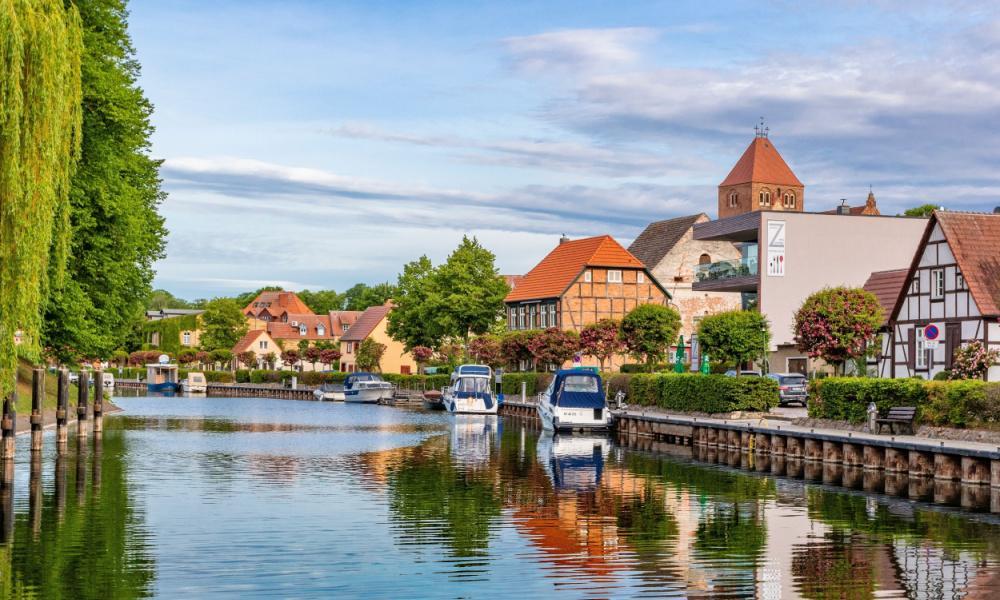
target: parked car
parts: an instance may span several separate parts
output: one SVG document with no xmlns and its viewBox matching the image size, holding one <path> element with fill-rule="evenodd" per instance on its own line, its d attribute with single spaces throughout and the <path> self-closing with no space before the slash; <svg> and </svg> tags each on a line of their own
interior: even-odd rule
<svg viewBox="0 0 1000 600">
<path fill-rule="evenodd" d="M 762 372 L 758 370 L 739 370 L 739 376 L 762 376 Z M 727 376 L 733 377 L 737 376 L 737 370 L 729 370 L 724 374 Z"/>
<path fill-rule="evenodd" d="M 803 407 L 807 405 L 808 397 L 808 386 L 806 377 L 799 373 L 773 373 L 767 375 L 778 383 L 779 387 L 779 405 L 785 405 L 794 402 L 800 403 Z"/>
</svg>

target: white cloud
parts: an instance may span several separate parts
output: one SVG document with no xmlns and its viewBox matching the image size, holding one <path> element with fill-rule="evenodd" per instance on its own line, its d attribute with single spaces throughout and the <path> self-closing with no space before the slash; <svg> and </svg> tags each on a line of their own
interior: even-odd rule
<svg viewBox="0 0 1000 600">
<path fill-rule="evenodd" d="M 507 38 L 502 41 L 510 55 L 512 67 L 517 71 L 528 74 L 549 74 L 553 72 L 565 71 L 573 73 L 599 71 L 633 65 L 641 56 L 636 47 L 656 39 L 657 31 L 642 27 L 623 28 L 593 29 L 577 29 L 546 32 L 534 35 Z"/>
</svg>

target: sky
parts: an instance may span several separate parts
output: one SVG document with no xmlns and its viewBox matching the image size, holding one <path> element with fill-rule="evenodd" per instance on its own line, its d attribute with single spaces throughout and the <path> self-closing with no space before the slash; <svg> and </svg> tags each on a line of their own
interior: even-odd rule
<svg viewBox="0 0 1000 600">
<path fill-rule="evenodd" d="M 469 234 L 495 253 L 501 273 L 525 273 L 566 235 L 573 238 L 610 233 L 625 246 L 651 221 L 702 212 L 717 215 L 717 187 L 753 138 L 755 124 L 764 117 L 773 143 L 805 184 L 805 210 L 826 210 L 840 203 L 863 204 L 871 185 L 883 215 L 930 202 L 954 210 L 992 211 L 1000 195 L 1000 9 L 983 2 L 683 2 L 364 2 L 131 0 L 130 29 L 142 71 L 140 84 L 155 107 L 152 154 L 162 160 L 168 244 L 154 284 L 187 299 L 229 295 L 275 283 L 289 289 L 345 289 L 356 283 L 393 282 L 404 264 L 425 254 L 437 265 Z"/>
</svg>

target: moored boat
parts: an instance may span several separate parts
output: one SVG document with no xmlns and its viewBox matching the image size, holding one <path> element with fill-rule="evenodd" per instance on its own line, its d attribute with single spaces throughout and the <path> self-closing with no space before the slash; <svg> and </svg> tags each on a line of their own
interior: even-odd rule
<svg viewBox="0 0 1000 600">
<path fill-rule="evenodd" d="M 445 408 L 443 401 L 443 393 L 439 390 L 426 390 L 423 394 L 424 407 L 431 410 L 444 410 Z"/>
<path fill-rule="evenodd" d="M 548 430 L 607 430 L 612 424 L 612 416 L 606 402 L 606 397 L 601 378 L 595 371 L 578 368 L 558 371 L 545 391 L 539 396 L 536 408 L 543 427 Z"/>
<path fill-rule="evenodd" d="M 356 372 L 348 375 L 344 383 L 344 401 L 351 403 L 377 403 L 383 400 L 391 400 L 394 392 L 392 384 L 384 380 L 378 374 L 363 372 Z"/>
<path fill-rule="evenodd" d="M 152 393 L 172 395 L 178 391 L 180 386 L 178 379 L 178 366 L 175 364 L 167 364 L 169 359 L 166 355 L 162 355 L 158 364 L 146 364 L 147 374 L 146 380 L 147 382 L 147 390 Z"/>
<path fill-rule="evenodd" d="M 181 389 L 183 393 L 190 394 L 203 394 L 207 392 L 207 381 L 204 373 L 198 372 L 189 372 L 186 378 L 181 381 Z"/>
<path fill-rule="evenodd" d="M 344 386 L 343 384 L 325 383 L 313 391 L 318 401 L 345 401 Z"/>
<path fill-rule="evenodd" d="M 492 389 L 492 369 L 485 365 L 459 365 L 452 374 L 450 384 L 443 392 L 442 401 L 446 410 L 453 413 L 482 414 L 496 414 L 498 410 L 498 404 Z"/>
</svg>

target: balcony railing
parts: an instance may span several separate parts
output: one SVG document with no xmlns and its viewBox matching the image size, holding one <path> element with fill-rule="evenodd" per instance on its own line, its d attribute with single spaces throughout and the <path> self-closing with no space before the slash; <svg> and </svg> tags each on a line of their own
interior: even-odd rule
<svg viewBox="0 0 1000 600">
<path fill-rule="evenodd" d="M 697 265 L 695 268 L 695 282 L 701 282 L 716 281 L 738 277 L 753 276 L 758 275 L 758 262 L 755 257 L 751 259 L 732 259 L 712 263 Z"/>
</svg>

